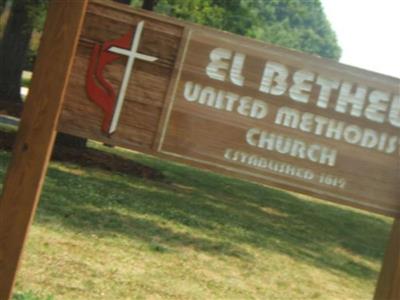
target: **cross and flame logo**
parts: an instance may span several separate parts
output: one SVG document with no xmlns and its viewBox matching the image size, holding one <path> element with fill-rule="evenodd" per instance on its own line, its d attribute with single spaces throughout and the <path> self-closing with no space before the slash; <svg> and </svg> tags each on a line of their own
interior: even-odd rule
<svg viewBox="0 0 400 300">
<path fill-rule="evenodd" d="M 86 89 L 90 100 L 100 107 L 103 112 L 102 130 L 104 134 L 111 135 L 116 131 L 129 82 L 133 69 L 134 63 L 136 59 L 152 62 L 156 61 L 158 57 L 149 56 L 138 52 L 139 44 L 143 30 L 144 25 L 144 21 L 140 21 L 137 25 L 135 33 L 133 30 L 118 39 L 107 41 L 102 45 L 98 44 L 93 48 L 86 78 Z M 128 58 L 118 94 L 117 95 L 111 84 L 105 79 L 103 74 L 105 67 L 124 56 Z"/>
</svg>

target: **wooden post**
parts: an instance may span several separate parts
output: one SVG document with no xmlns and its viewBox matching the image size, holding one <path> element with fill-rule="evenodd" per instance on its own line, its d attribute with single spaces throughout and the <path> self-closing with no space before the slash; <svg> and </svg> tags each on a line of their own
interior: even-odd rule
<svg viewBox="0 0 400 300">
<path fill-rule="evenodd" d="M 374 300 L 396 300 L 400 299 L 400 219 L 398 218 L 394 221 L 392 229 L 388 246 L 385 255 L 380 275 L 378 281 L 375 293 Z"/>
<path fill-rule="evenodd" d="M 50 4 L 44 34 L 40 46 L 38 59 L 35 68 L 30 93 L 24 108 L 11 162 L 6 177 L 0 202 L 0 300 L 10 299 L 21 255 L 28 231 L 34 215 L 51 154 L 57 129 L 57 125 L 71 68 L 87 6 L 88 0 L 71 1 L 59 0 L 52 0 Z"/>
</svg>

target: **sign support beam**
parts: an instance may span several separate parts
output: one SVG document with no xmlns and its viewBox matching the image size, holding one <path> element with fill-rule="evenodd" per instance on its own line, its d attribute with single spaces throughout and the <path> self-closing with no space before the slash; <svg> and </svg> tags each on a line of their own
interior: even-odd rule
<svg viewBox="0 0 400 300">
<path fill-rule="evenodd" d="M 400 299 L 400 218 L 396 218 L 394 221 L 391 233 L 389 242 L 387 247 L 380 274 L 376 288 L 375 293 L 374 300 L 395 300 Z"/>
<path fill-rule="evenodd" d="M 49 6 L 48 15 L 31 86 L 31 91 L 25 104 L 11 162 L 6 177 L 0 202 L 0 300 L 11 299 L 17 271 L 29 228 L 32 222 L 39 199 L 57 131 L 57 126 L 74 57 L 87 6 L 89 0 L 73 1 L 52 0 Z"/>
</svg>

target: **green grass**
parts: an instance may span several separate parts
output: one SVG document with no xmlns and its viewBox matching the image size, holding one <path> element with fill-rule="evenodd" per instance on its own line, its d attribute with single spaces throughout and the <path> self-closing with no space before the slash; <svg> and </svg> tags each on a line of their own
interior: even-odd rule
<svg viewBox="0 0 400 300">
<path fill-rule="evenodd" d="M 16 287 L 17 292 L 32 291 L 37 295 L 53 295 L 55 299 L 283 299 L 371 299 L 390 228 L 390 219 L 308 198 L 225 177 L 123 150 L 105 148 L 92 142 L 91 146 L 123 155 L 162 171 L 167 179 L 161 183 L 95 169 L 84 169 L 72 164 L 51 163 L 35 221 L 32 227 Z M 9 154 L 1 151 L 0 158 L 2 176 L 9 159 Z"/>
<path fill-rule="evenodd" d="M 52 296 L 47 296 L 45 297 L 36 295 L 36 294 L 31 291 L 27 291 L 29 292 L 18 292 L 14 294 L 13 299 L 14 300 L 54 300 L 54 297 Z"/>
</svg>

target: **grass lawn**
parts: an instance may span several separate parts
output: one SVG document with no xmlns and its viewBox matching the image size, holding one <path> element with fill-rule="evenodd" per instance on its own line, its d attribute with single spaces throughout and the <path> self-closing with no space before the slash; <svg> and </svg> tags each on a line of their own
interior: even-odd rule
<svg viewBox="0 0 400 300">
<path fill-rule="evenodd" d="M 205 172 L 123 150 L 104 148 L 104 150 L 116 152 L 162 171 L 166 179 L 163 183 L 95 169 L 85 169 L 71 164 L 51 163 L 37 214 L 30 234 L 16 286 L 17 300 L 56 299 L 289 299 L 371 299 L 391 224 L 390 219 L 271 189 L 258 185 Z M 0 152 L 0 170 L 3 177 L 10 156 L 7 152 Z M 92 142 L 91 147 L 103 147 Z"/>
</svg>

